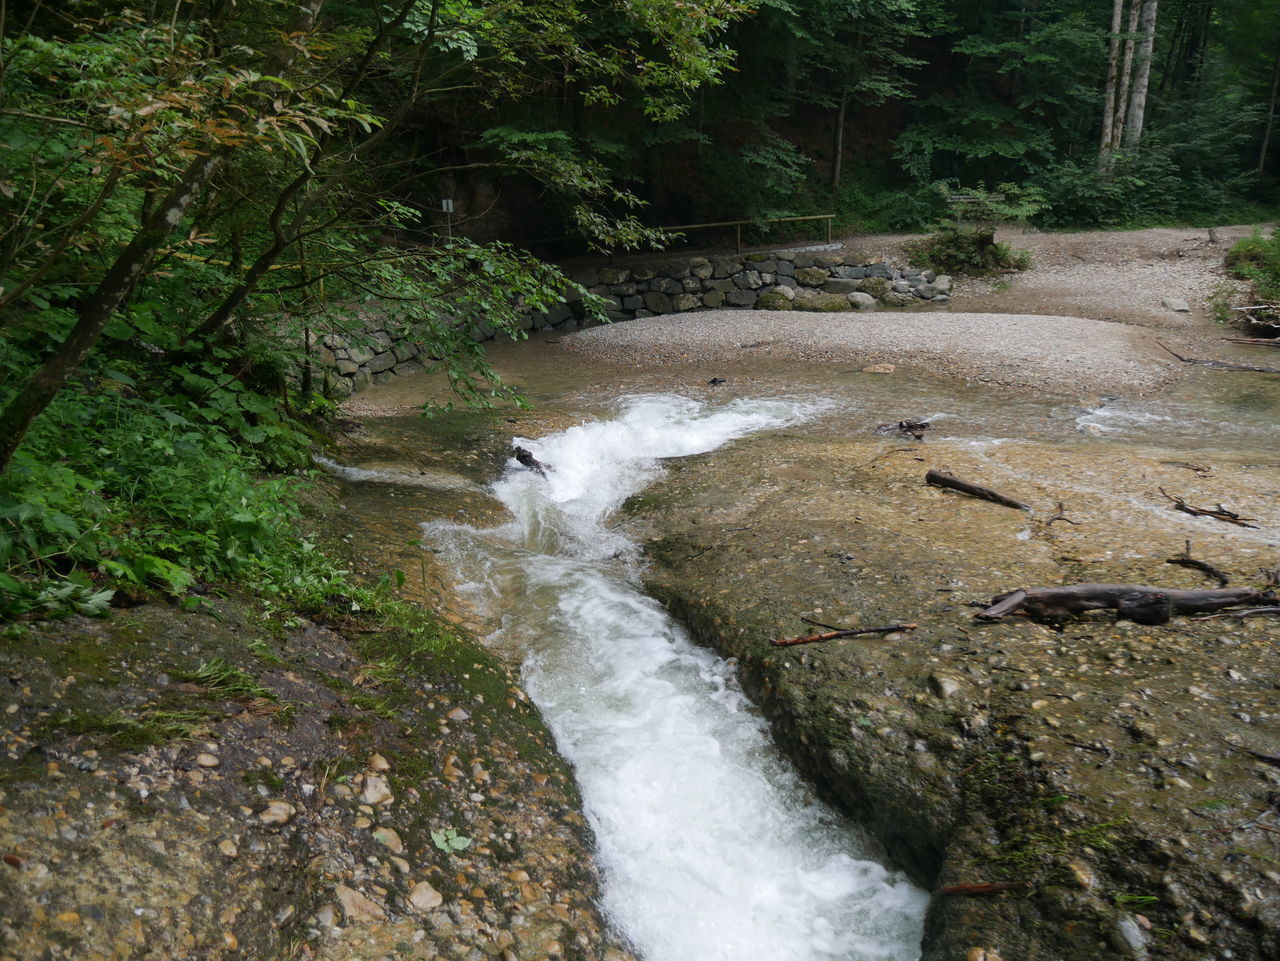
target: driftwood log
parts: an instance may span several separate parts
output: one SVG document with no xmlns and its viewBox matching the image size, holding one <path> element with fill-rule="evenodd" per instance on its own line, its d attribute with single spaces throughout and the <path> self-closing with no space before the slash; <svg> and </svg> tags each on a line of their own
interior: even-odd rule
<svg viewBox="0 0 1280 961">
<path fill-rule="evenodd" d="M 1276 599 L 1271 593 L 1248 588 L 1181 590 L 1129 584 L 1085 583 L 1071 586 L 1021 589 L 994 597 L 990 606 L 975 615 L 977 619 L 993 621 L 1016 612 L 1035 618 L 1061 621 L 1087 611 L 1115 609 L 1118 617 L 1149 625 L 1166 623 L 1174 614 L 1208 613 L 1239 605 L 1269 603 Z"/>
<path fill-rule="evenodd" d="M 943 472 L 931 469 L 927 473 L 925 477 L 926 483 L 944 488 L 951 489 L 978 498 L 1016 509 L 1031 511 L 1030 505 L 1005 495 L 986 487 L 965 481 Z"/>
</svg>

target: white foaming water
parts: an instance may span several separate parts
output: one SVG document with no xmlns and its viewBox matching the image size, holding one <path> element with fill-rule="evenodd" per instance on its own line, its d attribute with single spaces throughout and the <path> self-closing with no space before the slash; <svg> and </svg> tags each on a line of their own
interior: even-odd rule
<svg viewBox="0 0 1280 961">
<path fill-rule="evenodd" d="M 428 537 L 446 551 L 470 583 L 475 601 L 503 620 L 494 641 L 524 653 L 524 682 L 575 769 L 597 840 L 607 915 L 645 961 L 907 961 L 918 958 L 926 896 L 899 875 L 868 859 L 857 832 L 816 800 L 772 746 L 766 728 L 743 698 L 727 663 L 691 643 L 684 631 L 630 583 L 635 547 L 605 525 L 611 511 L 659 474 L 659 459 L 704 452 L 750 433 L 800 422 L 823 409 L 813 400 L 742 400 L 715 407 L 673 396 L 626 397 L 616 420 L 585 424 L 525 446 L 550 467 L 546 476 L 512 468 L 492 489 L 516 517 L 502 528 L 483 531 L 441 523 L 425 525 Z"/>
</svg>

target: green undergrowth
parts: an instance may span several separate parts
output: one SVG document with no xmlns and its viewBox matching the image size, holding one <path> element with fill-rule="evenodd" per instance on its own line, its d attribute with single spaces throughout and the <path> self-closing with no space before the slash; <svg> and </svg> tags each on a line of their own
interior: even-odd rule
<svg viewBox="0 0 1280 961">
<path fill-rule="evenodd" d="M 150 594 L 182 598 L 194 608 L 202 602 L 197 595 L 210 582 L 251 583 L 256 591 L 305 605 L 343 591 L 346 574 L 298 532 L 298 493 L 307 482 L 316 410 L 270 393 L 285 383 L 269 358 L 211 354 L 177 363 L 133 356 L 124 348 L 93 361 L 77 384 L 63 390 L 30 430 L 0 482 L 0 621 L 63 613 L 102 614 L 110 602 L 132 602 Z M 0 347 L 0 375 L 13 384 L 35 357 L 8 343 Z"/>
<path fill-rule="evenodd" d="M 1257 300 L 1272 303 L 1280 302 L 1280 239 L 1274 231 L 1266 238 L 1259 228 L 1249 237 L 1241 239 L 1231 248 L 1226 257 L 1226 265 L 1230 272 L 1236 276 L 1251 282 Z"/>
</svg>

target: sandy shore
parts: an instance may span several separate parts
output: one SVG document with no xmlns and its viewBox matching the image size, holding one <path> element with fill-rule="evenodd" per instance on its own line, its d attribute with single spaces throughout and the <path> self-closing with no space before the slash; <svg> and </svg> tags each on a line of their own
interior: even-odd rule
<svg viewBox="0 0 1280 961">
<path fill-rule="evenodd" d="M 991 313 L 899 312 L 814 313 L 793 311 L 712 310 L 691 314 L 654 317 L 580 331 L 561 339 L 564 348 L 608 362 L 649 366 L 770 356 L 795 360 L 865 365 L 888 364 L 923 370 L 933 375 L 973 379 L 1000 385 L 1067 394 L 1082 392 L 1140 394 L 1158 389 L 1186 369 L 1157 345 L 1155 331 L 1129 325 L 1074 317 Z"/>
</svg>

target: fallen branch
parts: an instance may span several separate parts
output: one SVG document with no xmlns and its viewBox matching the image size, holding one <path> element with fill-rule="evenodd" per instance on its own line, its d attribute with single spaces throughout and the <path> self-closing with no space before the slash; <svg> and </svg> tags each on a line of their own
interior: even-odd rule
<svg viewBox="0 0 1280 961">
<path fill-rule="evenodd" d="M 1225 508 L 1220 504 L 1214 509 L 1198 508 L 1188 504 L 1182 497 L 1169 494 L 1160 486 L 1159 490 L 1161 494 L 1174 503 L 1174 509 L 1196 516 L 1205 516 L 1239 526 L 1254 529 L 1259 529 L 1257 525 L 1248 522 L 1254 519 L 1243 517 Z"/>
<path fill-rule="evenodd" d="M 1176 352 L 1160 341 L 1155 342 L 1181 362 L 1188 364 L 1211 367 L 1217 369 L 1266 373 L 1280 374 L 1280 368 L 1264 366 L 1245 365 L 1213 360 L 1184 357 Z"/>
<path fill-rule="evenodd" d="M 1033 618 L 1060 621 L 1091 610 L 1116 609 L 1118 617 L 1144 624 L 1164 624 L 1175 614 L 1205 613 L 1239 605 L 1271 602 L 1276 599 L 1271 593 L 1250 588 L 1179 590 L 1128 584 L 1085 583 L 1071 586 L 1021 589 L 995 597 L 989 606 L 975 615 L 977 619 L 992 621 L 1017 612 Z"/>
<path fill-rule="evenodd" d="M 1223 339 L 1226 341 L 1239 344 L 1280 348 L 1280 338 L 1246 338 L 1228 337 Z"/>
<path fill-rule="evenodd" d="M 1226 573 L 1206 562 L 1191 558 L 1191 541 L 1186 539 L 1184 552 L 1180 555 L 1166 559 L 1166 563 L 1173 565 L 1196 570 L 1218 581 L 1220 587 L 1226 587 L 1230 579 Z"/>
<path fill-rule="evenodd" d="M 907 623 L 878 627 L 843 629 L 836 629 L 820 634 L 784 639 L 775 639 L 771 642 L 773 646 L 791 646 L 845 637 L 874 634 L 882 634 L 916 629 L 918 625 L 914 623 Z"/>
<path fill-rule="evenodd" d="M 940 487 L 955 490 L 974 497 L 1017 509 L 1031 511 L 1030 505 L 1002 494 L 991 489 L 965 481 L 939 471 L 930 469 L 925 476 L 926 483 Z"/>
</svg>

